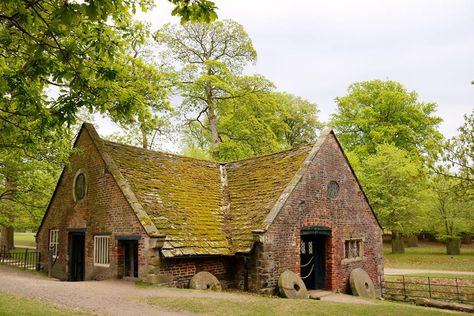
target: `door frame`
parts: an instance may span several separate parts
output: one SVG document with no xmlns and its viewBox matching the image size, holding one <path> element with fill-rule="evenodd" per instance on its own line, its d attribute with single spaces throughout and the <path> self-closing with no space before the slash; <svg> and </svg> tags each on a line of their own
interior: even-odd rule
<svg viewBox="0 0 474 316">
<path fill-rule="evenodd" d="M 70 230 L 68 236 L 68 258 L 69 256 L 68 265 L 68 281 L 81 281 L 85 280 L 86 264 L 86 236 L 85 231 L 79 230 Z M 74 279 L 72 274 L 73 270 L 73 266 L 75 262 L 76 260 L 72 260 L 75 259 L 74 248 L 75 243 L 74 240 L 78 237 L 82 237 L 83 241 L 83 250 L 82 257 L 83 255 L 82 268 L 82 276 L 78 279 Z"/>
<path fill-rule="evenodd" d="M 326 289 L 329 287 L 328 280 L 328 272 L 329 242 L 328 242 L 331 236 L 331 230 L 329 227 L 321 226 L 311 226 L 302 228 L 300 234 L 300 247 L 299 251 L 300 257 L 300 274 L 302 278 L 304 277 L 303 273 L 308 273 L 306 267 L 302 267 L 303 264 L 302 259 L 302 249 L 301 244 L 306 240 L 307 242 L 311 241 L 313 250 L 312 249 L 313 261 L 310 274 L 318 273 L 319 277 L 315 274 L 313 284 L 307 285 L 308 289 Z M 321 253 L 322 257 L 316 257 L 317 253 Z M 308 255 L 304 256 L 308 258 Z"/>
</svg>

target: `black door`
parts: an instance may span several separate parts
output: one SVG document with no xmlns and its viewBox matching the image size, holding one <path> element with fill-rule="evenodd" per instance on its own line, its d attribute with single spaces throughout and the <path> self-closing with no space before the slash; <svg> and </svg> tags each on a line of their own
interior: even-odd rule
<svg viewBox="0 0 474 316">
<path fill-rule="evenodd" d="M 84 281 L 85 263 L 85 233 L 70 233 L 69 244 L 70 242 L 69 253 L 69 281 Z"/>
<path fill-rule="evenodd" d="M 126 241 L 121 241 L 123 249 L 124 267 L 124 276 L 129 277 L 138 277 L 138 241 L 134 240 L 128 240 Z"/>
<path fill-rule="evenodd" d="M 326 288 L 326 235 L 303 235 L 301 238 L 301 276 L 305 284 L 308 289 L 322 289 Z"/>
</svg>

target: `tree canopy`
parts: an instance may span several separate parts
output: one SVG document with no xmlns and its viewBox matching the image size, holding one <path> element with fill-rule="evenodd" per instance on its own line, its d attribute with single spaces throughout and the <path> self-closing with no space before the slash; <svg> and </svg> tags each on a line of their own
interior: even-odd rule
<svg viewBox="0 0 474 316">
<path fill-rule="evenodd" d="M 316 117 L 317 111 L 316 105 L 302 99 L 286 94 L 274 92 L 274 85 L 262 75 L 242 75 L 245 66 L 256 61 L 256 52 L 248 35 L 240 24 L 229 19 L 206 24 L 188 23 L 180 26 L 170 24 L 166 25 L 155 33 L 155 39 L 164 49 L 164 57 L 179 65 L 180 82 L 178 89 L 183 101 L 178 111 L 184 118 L 187 136 L 186 141 L 189 147 L 185 152 L 208 156 L 220 160 L 233 160 L 271 152 L 313 140 L 317 129 L 321 126 Z"/>
<path fill-rule="evenodd" d="M 442 135 L 437 129 L 442 120 L 435 115 L 436 103 L 427 103 L 418 101 L 418 97 L 415 91 L 408 92 L 399 82 L 374 80 L 356 83 L 349 86 L 347 95 L 336 98 L 337 112 L 331 116 L 331 124 L 335 129 L 341 142 L 346 150 L 355 151 L 360 155 L 374 154 L 378 144 L 392 144 L 396 147 L 414 154 L 433 154 L 439 151 Z"/>
</svg>

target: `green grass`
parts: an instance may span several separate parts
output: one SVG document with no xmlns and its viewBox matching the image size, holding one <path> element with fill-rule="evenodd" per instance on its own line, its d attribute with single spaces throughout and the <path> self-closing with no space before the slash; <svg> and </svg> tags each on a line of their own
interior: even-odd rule
<svg viewBox="0 0 474 316">
<path fill-rule="evenodd" d="M 234 315 L 262 316 L 267 315 L 287 315 L 291 316 L 298 315 L 374 315 L 401 316 L 405 315 L 428 316 L 447 315 L 448 313 L 444 311 L 419 307 L 407 304 L 376 301 L 373 305 L 363 304 L 343 303 L 309 300 L 295 300 L 249 296 L 242 295 L 242 299 L 207 298 L 201 297 L 154 297 L 141 299 L 142 302 L 172 311 L 182 312 L 203 313 L 207 315 L 223 316 Z"/>
<path fill-rule="evenodd" d="M 31 315 L 37 316 L 46 315 L 50 316 L 61 315 L 91 315 L 84 313 L 64 307 L 61 307 L 49 304 L 36 300 L 15 295 L 8 294 L 0 291 L 0 315 L 3 316 L 9 315 L 13 316 L 20 315 Z"/>
<path fill-rule="evenodd" d="M 446 255 L 446 249 L 444 245 L 439 243 L 420 243 L 420 247 L 405 248 L 405 254 L 391 254 L 391 245 L 384 245 L 384 268 L 416 269 L 450 270 L 456 271 L 474 271 L 474 248 L 471 246 L 465 246 L 461 247 L 461 255 L 455 256 L 450 256 Z"/>
<path fill-rule="evenodd" d="M 14 235 L 14 244 L 17 246 L 27 246 L 34 247 L 36 246 L 35 239 L 35 233 L 25 233 L 15 232 Z"/>
</svg>

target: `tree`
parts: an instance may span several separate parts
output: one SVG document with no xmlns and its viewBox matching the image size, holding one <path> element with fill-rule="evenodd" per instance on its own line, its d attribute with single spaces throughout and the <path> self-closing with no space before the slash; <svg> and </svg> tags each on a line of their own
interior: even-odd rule
<svg viewBox="0 0 474 316">
<path fill-rule="evenodd" d="M 151 7 L 152 0 L 61 1 L 57 0 L 43 1 L 8 0 L 0 2 L 0 192 L 1 224 L 9 226 L 16 225 L 21 205 L 36 208 L 36 201 L 44 207 L 44 199 L 35 194 L 42 190 L 41 196 L 48 196 L 52 189 L 48 174 L 51 168 L 44 163 L 52 160 L 64 162 L 69 153 L 71 136 L 70 126 L 75 123 L 79 112 L 84 109 L 90 112 L 106 113 L 118 119 L 132 121 L 149 116 L 142 102 L 136 102 L 139 95 L 136 85 L 126 81 L 131 67 L 152 75 L 150 82 L 155 84 L 157 73 L 136 59 L 129 59 L 126 44 L 130 35 L 132 14 L 139 6 L 143 11 Z M 176 6 L 172 14 L 181 16 L 183 21 L 192 20 L 213 20 L 216 16 L 214 3 L 206 0 L 171 0 Z M 35 173 L 35 168 L 45 176 Z M 40 182 L 33 183 L 34 178 Z"/>
<path fill-rule="evenodd" d="M 334 127 L 342 144 L 347 151 L 356 151 L 359 156 L 375 154 L 377 145 L 387 143 L 416 155 L 435 155 L 439 150 L 442 136 L 437 129 L 442 119 L 433 115 L 436 110 L 436 103 L 426 103 L 418 101 L 416 91 L 408 92 L 399 82 L 374 80 L 351 84 L 346 96 L 336 98 L 337 108 L 337 113 L 332 115 L 330 124 Z"/>
<path fill-rule="evenodd" d="M 163 134 L 169 127 L 169 121 L 172 111 L 168 98 L 172 85 L 173 74 L 157 63 L 151 40 L 150 25 L 145 23 L 135 22 L 126 37 L 129 41 L 125 45 L 126 53 L 114 62 L 115 68 L 120 69 L 114 81 L 114 96 L 107 101 L 112 105 L 121 103 L 125 100 L 134 111 L 132 115 L 121 113 L 112 113 L 111 118 L 126 131 L 125 135 L 119 134 L 114 138 L 150 149 L 154 147 L 157 136 Z"/>
<path fill-rule="evenodd" d="M 300 98 L 285 93 L 273 92 L 266 92 L 262 93 L 254 93 L 238 99 L 232 99 L 219 102 L 219 118 L 218 131 L 221 136 L 221 142 L 215 150 L 216 155 L 220 161 L 226 161 L 242 159 L 258 155 L 266 154 L 282 150 L 315 140 L 317 130 L 322 126 L 317 119 L 317 109 L 316 105 Z M 207 142 L 203 143 L 209 143 L 209 134 L 207 134 Z"/>
<path fill-rule="evenodd" d="M 241 25 L 231 20 L 224 20 L 207 24 L 203 23 L 189 23 L 179 26 L 171 24 L 167 24 L 153 35 L 159 44 L 164 46 L 165 56 L 179 63 L 181 67 L 180 72 L 182 79 L 180 91 L 183 98 L 182 109 L 185 113 L 196 112 L 193 121 L 202 124 L 201 117 L 205 115 L 212 139 L 211 146 L 214 150 L 222 140 L 218 132 L 217 103 L 222 100 L 240 98 L 245 95 L 268 87 L 269 83 L 259 77 L 240 76 L 244 66 L 256 60 L 256 54 L 251 40 Z"/>
<path fill-rule="evenodd" d="M 454 177 L 460 180 L 459 185 L 464 190 L 464 194 L 468 197 L 474 197 L 474 110 L 469 114 L 464 115 L 464 124 L 458 129 L 459 135 L 452 138 L 445 143 L 444 150 L 445 153 L 444 160 L 448 168 L 441 167 L 437 172 L 450 177 Z M 452 170 L 448 170 L 450 166 Z"/>
<path fill-rule="evenodd" d="M 159 44 L 164 46 L 164 56 L 180 64 L 181 82 L 179 90 L 183 99 L 179 112 L 184 116 L 187 137 L 185 141 L 188 146 L 184 152 L 203 157 L 208 152 L 213 159 L 224 161 L 244 158 L 260 154 L 265 154 L 313 140 L 320 125 L 316 118 L 317 110 L 316 105 L 292 95 L 274 92 L 274 85 L 261 75 L 242 75 L 243 68 L 256 60 L 256 53 L 247 34 L 241 25 L 230 20 L 208 24 L 187 24 L 180 26 L 168 24 L 155 33 L 155 38 Z"/>
<path fill-rule="evenodd" d="M 374 208 L 383 227 L 392 232 L 392 253 L 403 252 L 403 244 L 400 233 L 407 234 L 419 231 L 427 210 L 427 200 L 429 196 L 428 185 L 426 178 L 427 172 L 421 161 L 406 151 L 389 144 L 375 146 L 376 153 L 361 160 L 354 154 L 349 155 L 352 161 L 357 160 L 353 164 L 371 204 Z"/>
<path fill-rule="evenodd" d="M 460 233 L 465 232 L 473 232 L 474 218 L 474 199 L 459 192 L 459 184 L 460 180 L 453 177 L 442 175 L 435 175 L 432 180 L 432 188 L 434 195 L 430 217 L 432 221 L 433 228 L 446 243 L 447 255 L 460 255 Z"/>
<path fill-rule="evenodd" d="M 107 101 L 115 92 L 113 83 L 121 69 L 111 65 L 117 56 L 124 53 L 124 45 L 130 26 L 132 13 L 139 7 L 143 10 L 150 9 L 152 0 L 112 0 L 75 2 L 58 0 L 41 1 L 7 0 L 0 3 L 1 42 L 0 49 L 0 92 L 0 127 L 2 134 L 0 141 L 0 148 L 9 148 L 27 145 L 35 142 L 39 137 L 43 141 L 55 142 L 51 139 L 50 130 L 74 123 L 79 109 L 85 107 L 90 111 L 122 115 L 132 115 L 135 109 L 130 107 L 126 101 L 115 103 L 113 108 Z M 212 2 L 205 0 L 171 0 L 176 6 L 172 14 L 181 15 L 184 20 L 211 20 L 215 18 L 215 7 Z M 45 94 L 48 88 L 53 88 L 53 93 Z"/>
</svg>

